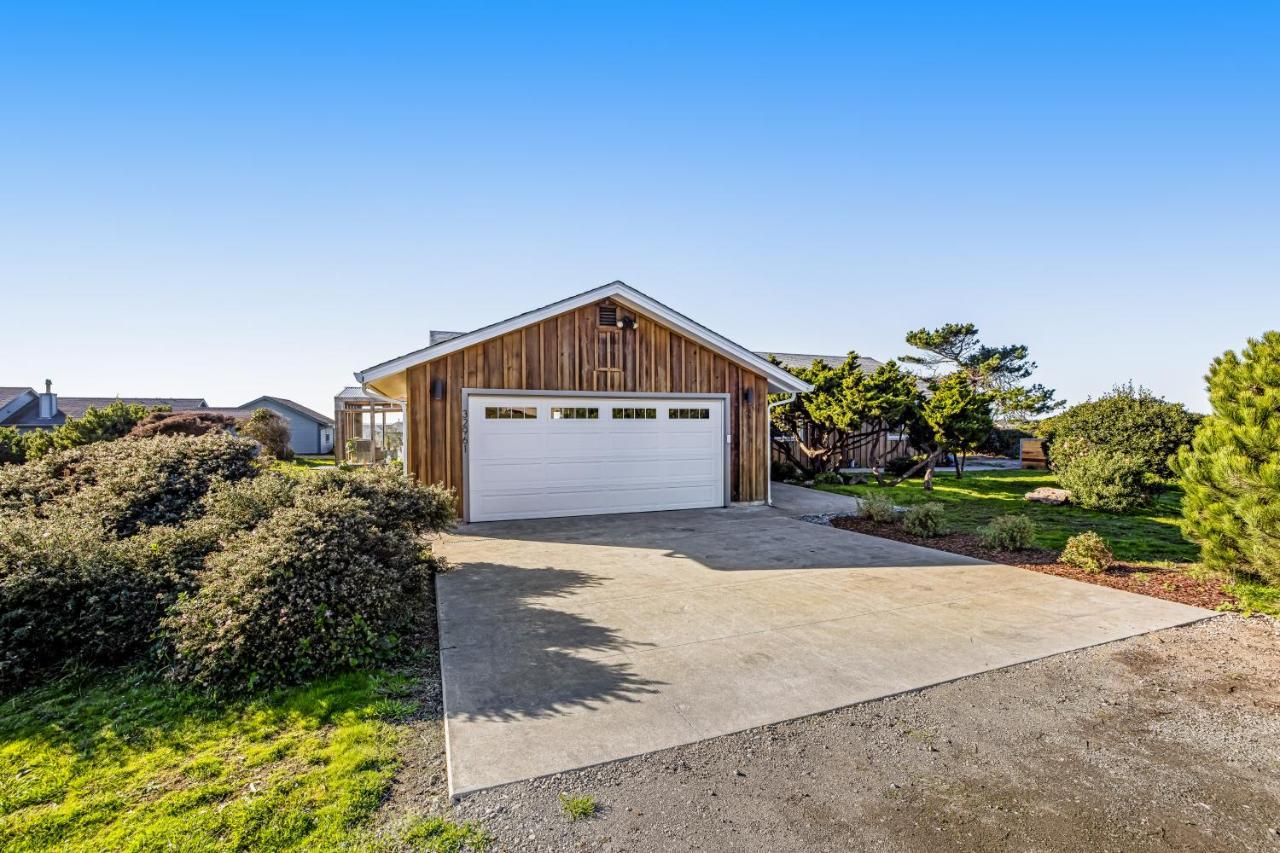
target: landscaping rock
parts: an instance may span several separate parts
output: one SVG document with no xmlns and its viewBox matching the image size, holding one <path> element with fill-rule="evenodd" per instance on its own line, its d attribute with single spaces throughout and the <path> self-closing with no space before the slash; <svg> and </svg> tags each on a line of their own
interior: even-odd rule
<svg viewBox="0 0 1280 853">
<path fill-rule="evenodd" d="M 1071 498 L 1071 492 L 1065 489 L 1046 487 L 1041 487 L 1035 489 L 1024 496 L 1024 500 L 1052 505 L 1061 505 L 1069 502 Z"/>
</svg>

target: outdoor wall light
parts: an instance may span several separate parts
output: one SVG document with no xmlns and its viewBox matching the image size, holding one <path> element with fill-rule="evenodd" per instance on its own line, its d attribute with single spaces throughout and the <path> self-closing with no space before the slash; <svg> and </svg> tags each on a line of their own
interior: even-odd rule
<svg viewBox="0 0 1280 853">
<path fill-rule="evenodd" d="M 748 404 L 752 403 L 754 396 L 753 388 L 749 387 L 743 389 L 743 398 L 744 402 Z"/>
<path fill-rule="evenodd" d="M 445 391 L 445 383 L 443 379 L 436 377 L 431 380 L 430 389 L 430 393 L 431 399 L 436 401 L 443 400 Z"/>
<path fill-rule="evenodd" d="M 636 325 L 636 321 L 634 317 L 620 316 L 615 325 L 620 329 L 633 329 Z"/>
</svg>

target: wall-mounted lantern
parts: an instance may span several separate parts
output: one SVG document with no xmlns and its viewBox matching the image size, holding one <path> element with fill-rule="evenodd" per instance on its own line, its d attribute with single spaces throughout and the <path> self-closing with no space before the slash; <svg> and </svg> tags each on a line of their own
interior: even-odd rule
<svg viewBox="0 0 1280 853">
<path fill-rule="evenodd" d="M 432 400 L 440 401 L 444 399 L 445 389 L 445 382 L 442 378 L 436 377 L 431 380 L 430 389 L 430 395 Z"/>
</svg>

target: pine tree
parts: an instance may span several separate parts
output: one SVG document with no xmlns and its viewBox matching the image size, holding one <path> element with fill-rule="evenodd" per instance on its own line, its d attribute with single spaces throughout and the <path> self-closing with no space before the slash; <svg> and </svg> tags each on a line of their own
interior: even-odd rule
<svg viewBox="0 0 1280 853">
<path fill-rule="evenodd" d="M 932 440 L 939 448 L 955 454 L 957 479 L 963 476 L 964 455 L 979 448 L 990 435 L 994 427 L 991 396 L 976 389 L 973 381 L 961 370 L 943 377 L 934 383 L 933 392 L 923 406 L 922 419 L 932 431 Z"/>
<path fill-rule="evenodd" d="M 1230 350 L 1214 361 L 1207 378 L 1212 412 L 1198 427 L 1191 447 L 1180 450 L 1174 465 L 1185 491 L 1182 528 L 1186 536 L 1201 545 L 1202 560 L 1207 566 L 1258 575 L 1271 583 L 1280 583 L 1280 332 L 1271 331 L 1248 343 L 1241 356 Z"/>
</svg>

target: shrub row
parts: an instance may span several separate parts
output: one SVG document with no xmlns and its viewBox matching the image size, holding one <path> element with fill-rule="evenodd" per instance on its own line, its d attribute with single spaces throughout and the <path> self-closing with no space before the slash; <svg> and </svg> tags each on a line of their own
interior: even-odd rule
<svg viewBox="0 0 1280 853">
<path fill-rule="evenodd" d="M 452 495 L 442 489 L 422 487 L 389 470 L 333 471 L 295 480 L 255 465 L 256 443 L 220 433 L 196 437 L 168 436 L 91 445 L 0 470 L 0 523 L 7 533 L 0 541 L 0 689 L 11 688 L 54 666 L 73 663 L 115 663 L 149 651 L 176 679 L 227 691 L 294 681 L 331 669 L 365 664 L 395 653 L 429 603 L 429 579 L 435 564 L 421 540 L 452 523 Z"/>
</svg>

